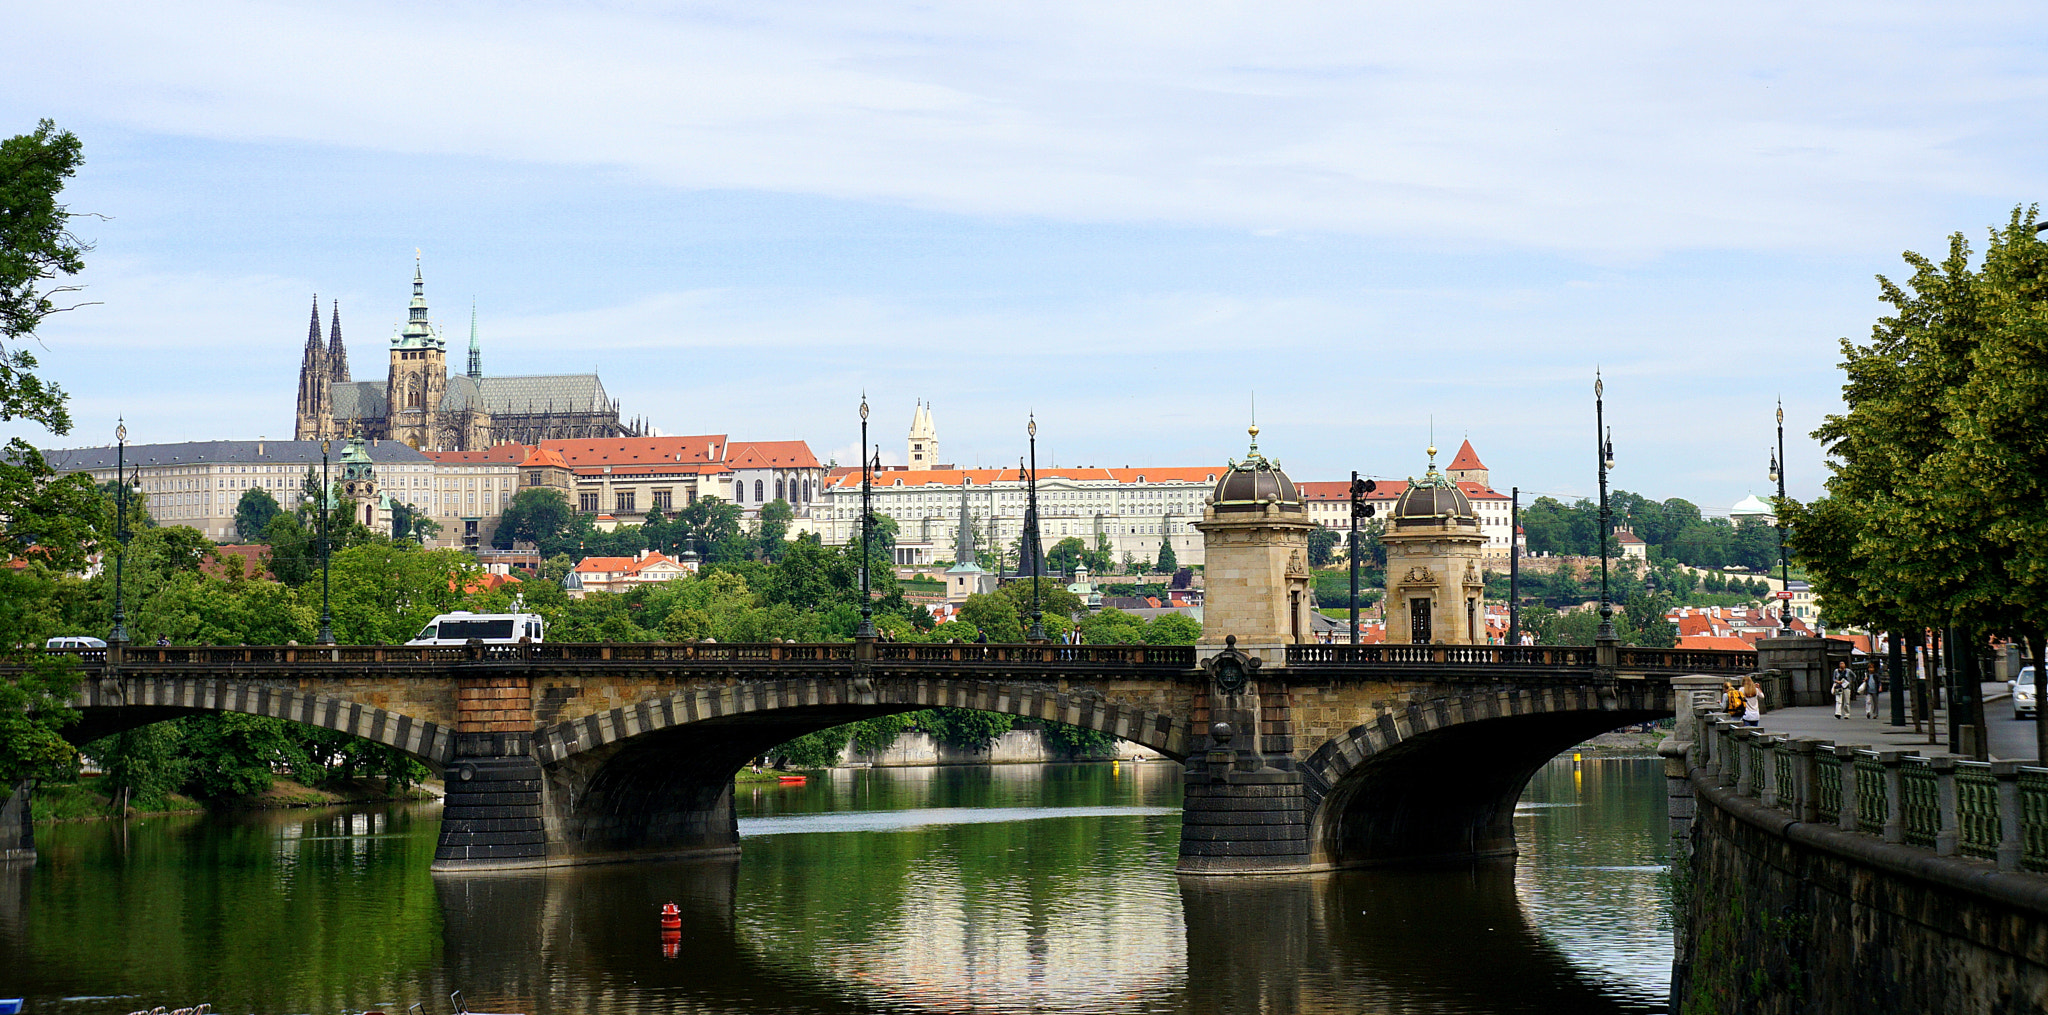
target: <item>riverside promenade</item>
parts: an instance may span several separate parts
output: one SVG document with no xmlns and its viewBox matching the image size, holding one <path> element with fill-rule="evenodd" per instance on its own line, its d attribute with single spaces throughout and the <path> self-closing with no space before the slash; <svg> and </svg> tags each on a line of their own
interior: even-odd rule
<svg viewBox="0 0 2048 1015">
<path fill-rule="evenodd" d="M 1832 705 L 1792 707 L 1765 712 L 1759 726 L 1767 732 L 1834 741 L 1840 745 L 1868 746 L 1883 750 L 1900 750 L 1927 756 L 1947 755 L 1946 733 L 1947 709 L 1935 710 L 1931 739 L 1925 722 L 1917 732 L 1910 721 L 1903 728 L 1890 725 L 1890 693 L 1878 695 L 1878 719 L 1864 719 L 1864 700 L 1860 696 L 1852 701 L 1849 719 L 1834 719 Z M 1982 684 L 1991 760 L 2035 762 L 2039 761 L 2032 719 L 2016 720 L 2012 717 L 2007 684 L 1998 682 Z"/>
</svg>

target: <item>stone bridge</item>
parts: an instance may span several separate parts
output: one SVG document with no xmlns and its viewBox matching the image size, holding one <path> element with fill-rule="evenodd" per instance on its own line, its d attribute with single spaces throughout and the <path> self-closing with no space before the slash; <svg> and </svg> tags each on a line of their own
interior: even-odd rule
<svg viewBox="0 0 2048 1015">
<path fill-rule="evenodd" d="M 1531 773 L 1558 752 L 1596 733 L 1673 714 L 1672 676 L 1754 671 L 1757 653 L 1442 645 L 1290 646 L 1258 656 L 1228 648 L 1161 646 L 861 644 L 551 644 L 483 647 L 187 647 L 84 651 L 75 741 L 198 712 L 238 712 L 282 718 L 365 737 L 415 755 L 446 777 L 448 793 L 435 869 L 515 868 L 738 850 L 731 776 L 752 757 L 807 732 L 861 719 L 944 705 L 1072 724 L 1142 744 L 1184 764 L 1186 785 L 1180 869 L 1188 873 L 1280 872 L 1513 853 L 1512 809 Z"/>
</svg>

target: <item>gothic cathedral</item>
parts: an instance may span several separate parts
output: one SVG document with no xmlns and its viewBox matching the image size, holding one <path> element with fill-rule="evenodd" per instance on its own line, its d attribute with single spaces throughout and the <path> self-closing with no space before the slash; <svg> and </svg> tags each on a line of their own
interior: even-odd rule
<svg viewBox="0 0 2048 1015">
<path fill-rule="evenodd" d="M 449 375 L 444 335 L 429 319 L 422 274 L 417 265 L 406 323 L 390 340 L 388 373 L 383 381 L 351 381 L 336 305 L 331 309 L 329 338 L 323 345 L 316 297 L 300 372 L 295 429 L 296 440 L 351 436 L 399 440 L 422 450 L 473 451 L 508 442 L 533 445 L 544 439 L 582 439 L 643 435 L 646 431 L 643 421 L 621 422 L 618 403 L 607 398 L 597 374 L 484 377 L 473 309 L 466 373 Z"/>
</svg>

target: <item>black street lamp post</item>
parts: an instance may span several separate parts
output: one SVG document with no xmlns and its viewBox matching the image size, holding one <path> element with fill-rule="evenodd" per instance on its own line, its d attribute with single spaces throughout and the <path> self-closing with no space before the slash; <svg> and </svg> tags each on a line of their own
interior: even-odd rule
<svg viewBox="0 0 2048 1015">
<path fill-rule="evenodd" d="M 108 638 L 109 645 L 116 649 L 124 648 L 129 638 L 125 625 L 125 613 L 123 593 L 123 579 L 126 549 L 131 538 L 126 519 L 126 507 L 128 496 L 128 479 L 125 469 L 125 420 L 117 420 L 117 523 L 115 536 L 120 547 L 116 560 L 116 582 L 113 615 L 113 625 Z"/>
<path fill-rule="evenodd" d="M 1611 433 L 1604 425 L 1604 383 L 1596 370 L 1596 449 L 1599 479 L 1599 549 L 1601 572 L 1601 596 L 1598 611 L 1601 619 L 1596 636 L 1596 645 L 1613 646 L 1618 639 L 1612 622 L 1613 612 L 1609 588 L 1608 543 L 1611 528 L 1611 518 L 1608 502 L 1608 471 L 1614 466 Z"/>
<path fill-rule="evenodd" d="M 1510 540 L 1510 570 L 1509 617 L 1506 644 L 1510 646 L 1520 645 L 1519 616 L 1519 487 L 1511 487 Z"/>
<path fill-rule="evenodd" d="M 1350 496 L 1350 528 L 1348 549 L 1350 590 L 1349 608 L 1350 644 L 1354 646 L 1360 645 L 1359 588 L 1359 521 L 1362 516 L 1370 516 L 1375 512 L 1375 506 L 1364 503 L 1365 495 L 1376 490 L 1376 481 L 1361 478 L 1356 470 L 1351 473 Z"/>
<path fill-rule="evenodd" d="M 1036 493 L 1035 437 L 1036 432 L 1035 413 L 1028 420 L 1027 427 L 1030 467 L 1028 483 L 1028 505 L 1030 517 L 1028 552 L 1031 556 L 1032 604 L 1031 623 L 1026 640 L 1036 643 L 1047 640 L 1042 618 L 1040 588 L 1044 575 L 1044 560 L 1040 538 L 1040 523 Z"/>
<path fill-rule="evenodd" d="M 322 456 L 322 482 L 319 496 L 321 561 L 322 565 L 322 611 L 317 643 L 330 646 L 335 643 L 332 627 L 330 596 L 330 577 L 331 547 L 329 516 L 331 512 L 330 439 L 323 436 L 321 442 Z"/>
<path fill-rule="evenodd" d="M 877 459 L 870 454 L 867 441 L 869 407 L 864 395 L 860 406 L 862 466 L 861 533 L 862 537 L 861 586 L 861 619 L 855 633 L 856 641 L 872 642 L 877 638 L 877 632 L 873 622 L 870 576 L 872 514 L 870 504 L 873 467 Z M 878 448 L 873 455 L 878 456 Z"/>
<path fill-rule="evenodd" d="M 1782 401 L 1776 409 L 1777 433 L 1777 450 L 1771 460 L 1769 478 L 1776 483 L 1778 503 L 1773 512 L 1781 564 L 1781 580 L 1779 637 L 1791 637 L 1794 633 L 1790 624 L 1789 612 L 1792 599 L 1789 584 L 1789 562 L 1784 537 L 1785 527 L 1780 515 L 1786 496 L 1784 473 L 1785 455 Z"/>
</svg>

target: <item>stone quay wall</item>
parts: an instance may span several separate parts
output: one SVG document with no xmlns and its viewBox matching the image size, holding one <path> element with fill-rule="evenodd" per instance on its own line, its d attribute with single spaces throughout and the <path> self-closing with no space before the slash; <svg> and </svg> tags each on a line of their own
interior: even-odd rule
<svg viewBox="0 0 2048 1015">
<path fill-rule="evenodd" d="M 2048 876 L 2000 871 L 1987 862 L 1957 858 L 1796 817 L 1743 795 L 1703 768 L 1690 771 L 1690 863 L 1679 866 L 1674 903 L 1679 910 L 1672 1010 L 1682 1015 L 1739 1012 L 1761 1015 L 1868 1015 L 1873 1012 L 2010 1015 L 2048 1011 Z"/>
</svg>

